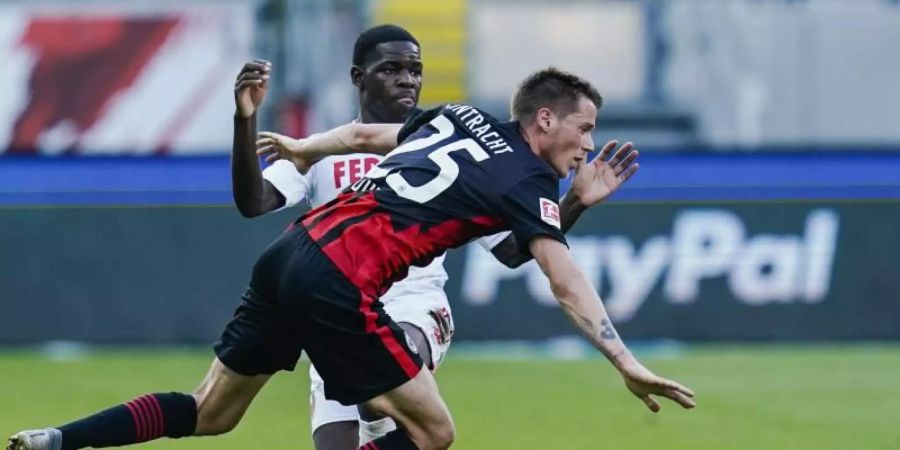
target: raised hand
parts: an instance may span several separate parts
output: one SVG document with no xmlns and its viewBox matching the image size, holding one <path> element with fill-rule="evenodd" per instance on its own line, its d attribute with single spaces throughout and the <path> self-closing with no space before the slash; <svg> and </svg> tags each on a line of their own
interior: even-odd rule
<svg viewBox="0 0 900 450">
<path fill-rule="evenodd" d="M 264 60 L 257 59 L 244 65 L 237 77 L 235 85 L 235 101 L 238 115 L 243 118 L 248 118 L 252 116 L 258 107 L 264 100 L 266 96 L 271 69 L 271 63 Z"/>
<path fill-rule="evenodd" d="M 619 368 L 626 386 L 635 396 L 643 401 L 650 410 L 655 413 L 661 409 L 660 405 L 651 395 L 666 397 L 687 409 L 694 408 L 696 404 L 693 398 L 695 394 L 692 390 L 674 381 L 662 378 L 656 375 L 639 363 L 636 358 Z"/>
<path fill-rule="evenodd" d="M 636 160 L 639 154 L 631 142 L 624 143 L 610 158 L 609 156 L 618 145 L 618 141 L 611 140 L 601 150 L 598 156 L 591 163 L 583 163 L 577 168 L 572 183 L 570 191 L 579 201 L 583 206 L 588 207 L 598 204 L 604 200 L 635 174 L 640 167 Z"/>
</svg>

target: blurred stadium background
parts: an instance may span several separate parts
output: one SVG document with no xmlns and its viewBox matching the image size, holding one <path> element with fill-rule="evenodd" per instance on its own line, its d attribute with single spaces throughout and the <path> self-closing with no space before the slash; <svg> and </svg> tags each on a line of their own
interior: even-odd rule
<svg viewBox="0 0 900 450">
<path fill-rule="evenodd" d="M 469 101 L 505 117 L 510 92 L 524 74 L 551 63 L 594 80 L 606 98 L 594 140 L 633 140 L 642 151 L 642 170 L 606 205 L 589 212 L 572 233 L 571 249 L 604 298 L 621 332 L 653 368 L 696 389 L 700 408 L 686 413 L 671 406 L 653 417 L 621 387 L 614 373 L 573 334 L 534 265 L 508 271 L 477 246 L 449 253 L 447 287 L 457 324 L 456 345 L 437 377 L 459 425 L 458 448 L 797 449 L 900 449 L 895 401 L 900 363 L 900 61 L 900 2 L 893 0 L 638 0 L 630 1 L 474 0 L 44 1 L 0 1 L 0 318 L 0 432 L 52 425 L 153 389 L 192 389 L 213 356 L 209 346 L 229 318 L 257 255 L 298 212 L 293 210 L 254 220 L 242 219 L 231 203 L 229 167 L 234 78 L 243 62 L 256 56 L 273 61 L 274 73 L 261 127 L 300 136 L 345 122 L 355 116 L 355 99 L 348 73 L 352 42 L 367 25 L 389 22 L 409 28 L 422 43 L 426 78 L 422 104 Z M 306 373 L 278 375 L 234 433 L 220 438 L 152 443 L 147 448 L 309 448 Z"/>
</svg>

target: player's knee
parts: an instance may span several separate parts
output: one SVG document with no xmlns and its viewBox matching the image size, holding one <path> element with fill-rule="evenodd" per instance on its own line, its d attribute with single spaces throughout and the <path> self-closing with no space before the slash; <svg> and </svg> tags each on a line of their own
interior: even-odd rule
<svg viewBox="0 0 900 450">
<path fill-rule="evenodd" d="M 444 450 L 449 448 L 452 444 L 455 438 L 455 430 L 451 423 L 451 425 L 447 427 L 443 427 L 438 430 L 434 436 L 434 445 L 436 450 Z"/>
<path fill-rule="evenodd" d="M 234 429 L 240 421 L 240 417 L 231 414 L 210 412 L 198 413 L 196 435 L 219 435 L 227 433 Z"/>
<path fill-rule="evenodd" d="M 445 450 L 451 446 L 455 439 L 455 427 L 452 421 L 448 418 L 447 420 L 431 426 L 426 430 L 426 434 L 428 437 L 428 441 L 425 447 L 430 450 Z"/>
<path fill-rule="evenodd" d="M 426 337 L 421 329 L 411 323 L 405 322 L 397 323 L 411 339 L 416 347 L 415 350 L 428 368 L 432 366 L 431 349 Z"/>
<path fill-rule="evenodd" d="M 241 419 L 241 414 L 237 414 L 232 410 L 224 410 L 216 406 L 216 403 L 212 403 L 204 401 L 203 395 L 194 394 L 198 406 L 196 427 L 195 434 L 199 436 L 206 435 L 217 435 L 224 434 L 232 430 L 237 426 Z"/>
<path fill-rule="evenodd" d="M 359 433 L 358 422 L 354 421 L 346 421 L 325 424 L 317 428 L 313 433 L 313 439 L 315 450 L 345 450 L 355 448 L 359 446 Z"/>
</svg>

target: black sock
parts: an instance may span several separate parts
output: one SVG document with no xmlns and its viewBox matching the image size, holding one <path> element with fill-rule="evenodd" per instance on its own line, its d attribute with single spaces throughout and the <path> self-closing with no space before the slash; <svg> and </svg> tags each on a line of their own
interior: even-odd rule
<svg viewBox="0 0 900 450">
<path fill-rule="evenodd" d="M 361 446 L 356 450 L 419 450 L 419 449 L 402 428 L 398 428 L 375 440 Z"/>
<path fill-rule="evenodd" d="M 73 450 L 88 447 L 98 448 L 125 445 L 148 441 L 164 436 L 176 438 L 192 435 L 196 427 L 197 413 L 196 403 L 193 396 L 179 393 L 158 393 L 144 395 L 121 405 L 116 406 L 58 428 L 62 433 L 62 450 Z"/>
</svg>

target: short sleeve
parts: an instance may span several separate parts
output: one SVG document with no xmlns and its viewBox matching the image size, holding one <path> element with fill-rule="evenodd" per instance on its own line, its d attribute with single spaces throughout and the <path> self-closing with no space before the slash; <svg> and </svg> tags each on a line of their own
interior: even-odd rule
<svg viewBox="0 0 900 450">
<path fill-rule="evenodd" d="M 477 239 L 477 243 L 482 246 L 485 250 L 489 251 L 493 250 L 496 246 L 506 239 L 511 233 L 507 231 Z"/>
<path fill-rule="evenodd" d="M 399 144 L 403 142 L 411 135 L 424 125 L 430 122 L 436 117 L 442 113 L 444 108 L 443 105 L 426 111 L 417 108 L 412 111 L 398 133 L 397 142 Z"/>
<path fill-rule="evenodd" d="M 516 240 L 520 252 L 524 254 L 530 254 L 529 245 L 532 239 L 539 236 L 547 236 L 557 240 L 567 245 L 565 238 L 561 230 L 560 212 L 557 199 L 558 181 L 548 174 L 538 174 L 526 177 L 511 186 L 501 198 L 501 214 L 507 222 Z"/>
<path fill-rule="evenodd" d="M 299 173 L 296 168 L 291 162 L 284 160 L 278 160 L 263 170 L 263 178 L 271 183 L 285 198 L 285 205 L 278 210 L 297 205 L 307 197 L 309 189 L 309 177 Z"/>
</svg>

